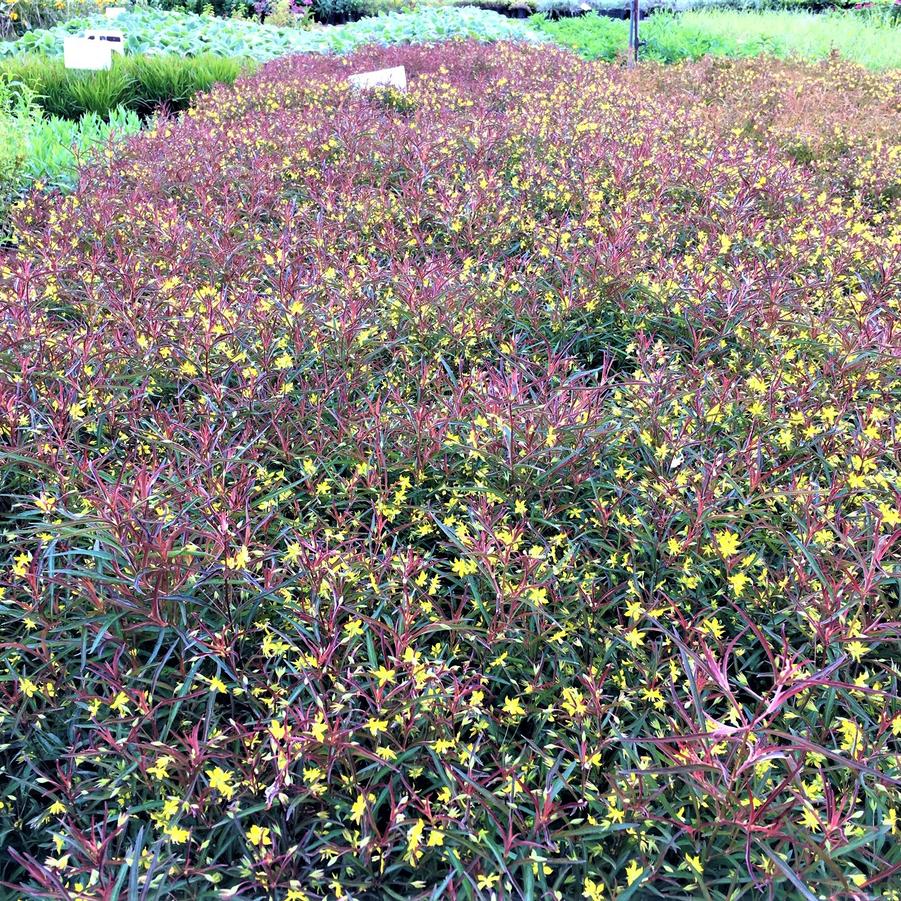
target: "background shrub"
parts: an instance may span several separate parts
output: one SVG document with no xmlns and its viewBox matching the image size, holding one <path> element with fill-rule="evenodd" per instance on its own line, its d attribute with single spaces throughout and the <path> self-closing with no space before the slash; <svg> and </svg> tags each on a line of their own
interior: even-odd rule
<svg viewBox="0 0 901 901">
<path fill-rule="evenodd" d="M 204 14 L 210 14 L 221 17 L 244 16 L 249 15 L 253 10 L 253 4 L 247 0 L 150 0 L 149 6 L 159 10 L 191 13 L 199 15 Z"/>
</svg>

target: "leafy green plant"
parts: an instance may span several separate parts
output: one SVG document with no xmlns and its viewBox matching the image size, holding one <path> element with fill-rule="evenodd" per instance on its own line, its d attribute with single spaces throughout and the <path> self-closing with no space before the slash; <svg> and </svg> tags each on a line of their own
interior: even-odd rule
<svg viewBox="0 0 901 901">
<path fill-rule="evenodd" d="M 0 236 L 6 235 L 5 215 L 11 203 L 35 183 L 56 187 L 70 187 L 75 181 L 78 164 L 87 160 L 102 146 L 109 143 L 113 137 L 137 133 L 142 123 L 136 113 L 120 108 L 104 111 L 104 116 L 89 112 L 77 122 L 43 115 L 33 90 L 26 84 L 12 82 L 7 76 L 0 75 Z"/>
<path fill-rule="evenodd" d="M 246 0 L 150 0 L 149 6 L 162 10 L 171 10 L 198 14 L 208 13 L 212 15 L 227 17 L 237 14 L 244 15 L 250 5 Z"/>
<path fill-rule="evenodd" d="M 101 114 L 116 107 L 126 99 L 131 85 L 131 79 L 124 66 L 117 64 L 108 69 L 94 72 L 73 74 L 65 82 L 67 92 L 76 115 L 86 112 Z"/>
<path fill-rule="evenodd" d="M 265 18 L 268 23 L 280 27 L 306 28 L 311 26 L 313 15 L 313 8 L 311 2 L 301 3 L 296 3 L 292 0 L 275 0 L 270 11 Z"/>
<path fill-rule="evenodd" d="M 16 91 L 16 85 L 27 89 L 35 101 L 47 114 L 75 120 L 89 111 L 104 115 L 120 106 L 145 115 L 164 105 L 172 112 L 186 107 L 198 92 L 210 89 L 215 83 L 233 83 L 240 73 L 254 67 L 253 61 L 214 56 L 210 54 L 188 57 L 167 54 L 157 55 L 114 56 L 111 70 L 92 72 L 66 70 L 61 59 L 32 55 L 11 58 L 0 62 L 0 71 Z"/>
<path fill-rule="evenodd" d="M 409 13 L 391 12 L 335 27 L 305 31 L 294 28 L 283 28 L 252 21 L 141 8 L 136 8 L 116 21 L 125 34 L 128 54 L 155 52 L 194 56 L 206 53 L 229 57 L 246 57 L 261 61 L 296 53 L 345 53 L 367 44 L 384 45 L 433 42 L 458 37 L 466 37 L 484 41 L 518 39 L 535 41 L 543 38 L 526 25 L 488 11 L 469 8 L 423 8 Z M 105 24 L 105 19 L 94 17 L 67 22 L 49 30 L 31 32 L 14 42 L 0 43 L 0 57 L 35 52 L 50 56 L 62 56 L 64 36 Z"/>
<path fill-rule="evenodd" d="M 138 132 L 143 124 L 135 112 L 120 107 L 107 112 L 105 116 L 90 112 L 76 122 L 50 117 L 41 118 L 29 132 L 23 164 L 23 171 L 31 181 L 41 181 L 48 185 L 59 187 L 71 187 L 77 176 L 78 167 L 91 159 L 97 149 L 107 144 L 114 137 L 124 137 Z"/>
<path fill-rule="evenodd" d="M 825 59 L 835 52 L 846 58 L 875 69 L 901 66 L 901 29 L 887 20 L 868 18 L 849 12 L 834 12 L 821 15 L 781 11 L 749 12 L 722 10 L 674 13 L 655 13 L 643 22 L 641 38 L 646 42 L 641 52 L 644 58 L 664 62 L 699 58 L 705 55 L 745 57 L 767 54 L 780 57 L 796 56 L 807 59 Z M 592 59 L 613 60 L 626 51 L 628 24 L 592 13 L 579 18 L 553 21 L 545 16 L 536 16 L 529 21 L 538 31 Z"/>
<path fill-rule="evenodd" d="M 21 89 L 17 86 L 11 85 L 7 79 L 0 79 L 0 214 L 5 209 L 19 182 L 19 175 L 25 156 L 26 137 L 34 121 L 39 115 L 27 88 Z"/>
<path fill-rule="evenodd" d="M 630 7 L 629 0 L 538 0 L 536 8 L 538 12 L 545 13 L 553 17 L 566 16 L 579 16 L 589 12 L 596 12 L 618 18 L 625 18 Z M 639 6 L 640 12 L 644 15 L 652 8 L 660 7 L 659 0 L 640 0 Z"/>
<path fill-rule="evenodd" d="M 538 10 L 535 0 L 454 0 L 454 5 L 462 7 L 469 6 L 496 12 L 508 17 L 526 18 Z"/>
</svg>

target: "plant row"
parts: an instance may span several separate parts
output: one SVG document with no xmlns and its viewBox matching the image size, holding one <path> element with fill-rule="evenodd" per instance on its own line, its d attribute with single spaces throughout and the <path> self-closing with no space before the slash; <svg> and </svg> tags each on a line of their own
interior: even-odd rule
<svg viewBox="0 0 901 901">
<path fill-rule="evenodd" d="M 250 21 L 143 8 L 136 8 L 116 19 L 116 27 L 125 33 L 127 54 L 155 52 L 185 55 L 211 54 L 262 61 L 289 54 L 309 52 L 342 54 L 367 44 L 429 43 L 456 37 L 469 37 L 482 40 L 536 39 L 535 33 L 522 24 L 483 10 L 468 8 L 430 8 L 410 13 L 391 13 L 339 26 L 310 30 L 278 27 Z M 30 32 L 16 41 L 0 43 L 0 57 L 32 52 L 50 56 L 62 55 L 65 35 L 82 33 L 85 29 L 109 26 L 107 20 L 100 16 L 70 20 L 51 29 Z"/>
<path fill-rule="evenodd" d="M 133 110 L 144 116 L 162 108 L 175 112 L 185 109 L 198 92 L 208 90 L 216 83 L 232 83 L 242 71 L 252 66 L 250 62 L 208 54 L 192 57 L 174 55 L 126 56 L 114 55 L 112 69 L 96 72 L 66 70 L 61 58 L 31 54 L 0 59 L 0 79 L 6 81 L 13 96 L 26 93 L 33 95 L 35 103 L 49 115 L 75 120 L 88 112 L 104 116 L 116 107 Z"/>
<path fill-rule="evenodd" d="M 423 0 L 251 0 L 153 0 L 148 4 L 151 8 L 201 14 L 209 13 L 226 18 L 263 21 L 271 25 L 307 27 L 312 23 L 337 24 L 386 13 L 425 9 L 439 5 L 475 6 L 518 18 L 541 11 L 554 17 L 582 15 L 587 9 L 623 19 L 629 8 L 628 0 L 452 0 L 447 4 Z M 114 0 L 0 0 L 0 38 L 10 39 L 34 30 L 49 28 L 71 19 L 102 13 L 109 6 L 132 6 L 130 2 Z M 760 11 L 774 9 L 804 11 L 819 11 L 874 6 L 896 15 L 898 11 L 892 0 L 878 0 L 874 3 L 862 4 L 856 0 L 640 0 L 643 13 L 653 10 L 683 11 L 689 9 L 726 8 Z"/>
</svg>

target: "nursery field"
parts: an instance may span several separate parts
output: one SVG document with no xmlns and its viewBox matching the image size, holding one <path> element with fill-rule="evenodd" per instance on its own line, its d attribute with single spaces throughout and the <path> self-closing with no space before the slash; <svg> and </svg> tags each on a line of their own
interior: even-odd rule
<svg viewBox="0 0 901 901">
<path fill-rule="evenodd" d="M 263 65 L 197 96 L 186 112 L 124 127 L 60 192 L 36 190 L 10 207 L 0 277 L 0 897 L 61 901 L 470 899 L 899 898 L 901 814 L 901 71 L 842 60 L 707 59 L 625 69 L 537 40 L 507 40 L 532 27 L 511 20 L 486 44 L 484 11 L 469 11 L 455 41 L 420 47 L 410 31 L 452 21 L 444 11 L 389 17 L 406 36 L 341 55 L 234 51 Z M 347 74 L 404 64 L 410 89 L 354 93 Z M 132 74 L 117 116 L 135 118 L 154 80 Z M 46 102 L 21 92 L 10 103 Z"/>
</svg>

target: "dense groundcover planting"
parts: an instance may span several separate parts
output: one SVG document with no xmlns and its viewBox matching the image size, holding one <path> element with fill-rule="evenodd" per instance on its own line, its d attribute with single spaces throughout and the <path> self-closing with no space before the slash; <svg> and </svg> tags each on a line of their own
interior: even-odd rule
<svg viewBox="0 0 901 901">
<path fill-rule="evenodd" d="M 5 252 L 0 273 L 0 444 L 3 640 L 0 649 L 3 880 L 26 898 L 686 898 L 897 896 L 901 722 L 898 686 L 901 214 L 899 210 L 899 79 L 842 64 L 708 63 L 627 72 L 534 46 L 463 44 L 361 52 L 350 60 L 289 58 L 202 99 L 195 111 L 137 138 L 66 197 L 35 195 L 16 212 L 16 247 Z M 403 63 L 411 74 L 410 94 L 353 95 L 342 81 L 346 72 Z"/>
</svg>

